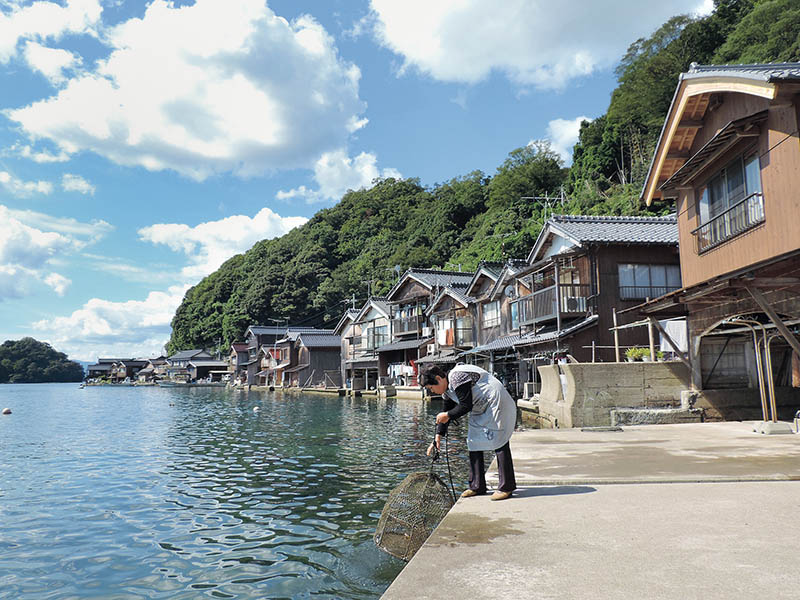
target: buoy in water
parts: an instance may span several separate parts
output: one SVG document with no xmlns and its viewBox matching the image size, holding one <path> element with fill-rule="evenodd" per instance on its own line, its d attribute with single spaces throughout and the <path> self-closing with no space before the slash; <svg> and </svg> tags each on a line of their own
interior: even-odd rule
<svg viewBox="0 0 800 600">
<path fill-rule="evenodd" d="M 2 410 L 2 414 L 4 415 L 8 415 L 12 414 L 12 412 L 10 408 L 5 408 Z"/>
<path fill-rule="evenodd" d="M 258 412 L 260 411 L 260 407 L 257 406 L 253 408 L 253 412 Z"/>
</svg>

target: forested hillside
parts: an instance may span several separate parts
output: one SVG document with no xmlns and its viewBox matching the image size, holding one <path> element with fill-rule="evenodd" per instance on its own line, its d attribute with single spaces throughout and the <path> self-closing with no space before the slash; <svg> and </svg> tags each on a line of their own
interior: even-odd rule
<svg viewBox="0 0 800 600">
<path fill-rule="evenodd" d="M 681 72 L 691 64 L 800 61 L 800 3 L 796 0 L 717 0 L 714 12 L 706 18 L 674 17 L 648 38 L 634 41 L 617 67 L 618 84 L 606 114 L 582 125 L 571 168 L 565 170 L 559 158 L 545 142 L 514 150 L 492 176 L 477 171 L 427 188 L 414 179 L 378 181 L 371 189 L 348 192 L 336 206 L 318 212 L 308 223 L 282 237 L 257 243 L 252 249 L 227 261 L 221 268 L 188 291 L 173 320 L 169 350 L 211 346 L 218 337 L 226 344 L 241 337 L 249 323 L 269 324 L 274 319 L 288 319 L 293 324 L 330 324 L 338 319 L 351 295 L 361 303 L 369 291 L 378 295 L 389 290 L 399 271 L 414 267 L 473 269 L 479 261 L 526 256 L 549 211 L 594 214 L 637 214 L 667 212 L 670 206 L 641 207 L 638 197 L 660 129 Z M 548 204 L 535 196 L 564 197 Z"/>
<path fill-rule="evenodd" d="M 7 341 L 0 345 L 0 383 L 78 382 L 83 380 L 84 372 L 83 367 L 75 361 L 70 361 L 65 354 L 57 351 L 48 344 L 27 337 L 17 341 Z"/>
</svg>

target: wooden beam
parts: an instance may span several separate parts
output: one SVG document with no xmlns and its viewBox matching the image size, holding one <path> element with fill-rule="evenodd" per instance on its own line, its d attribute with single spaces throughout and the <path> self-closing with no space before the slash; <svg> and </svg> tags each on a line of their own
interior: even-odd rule
<svg viewBox="0 0 800 600">
<path fill-rule="evenodd" d="M 649 319 L 652 325 L 663 335 L 665 339 L 673 348 L 679 358 L 687 368 L 691 375 L 691 363 L 684 357 L 683 352 L 665 330 L 657 319 L 651 316 Z"/>
<path fill-rule="evenodd" d="M 755 278 L 735 281 L 731 284 L 736 287 L 747 287 L 749 286 L 758 288 L 771 287 L 788 287 L 800 285 L 800 278 L 790 277 L 777 277 L 773 278 L 757 277 Z"/>
<path fill-rule="evenodd" d="M 677 125 L 678 129 L 698 129 L 703 128 L 704 124 L 702 120 L 698 120 L 684 119 Z"/>
<path fill-rule="evenodd" d="M 800 340 L 793 334 L 789 330 L 774 310 L 766 300 L 758 288 L 746 286 L 747 290 L 754 300 L 767 315 L 792 349 L 800 356 Z"/>
</svg>

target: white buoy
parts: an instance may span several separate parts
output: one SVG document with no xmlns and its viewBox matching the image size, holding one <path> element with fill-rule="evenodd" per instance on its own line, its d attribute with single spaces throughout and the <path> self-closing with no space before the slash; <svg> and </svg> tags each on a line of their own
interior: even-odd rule
<svg viewBox="0 0 800 600">
<path fill-rule="evenodd" d="M 260 411 L 260 407 L 256 406 L 256 408 L 255 406 L 253 410 L 254 412 L 258 412 Z"/>
<path fill-rule="evenodd" d="M 5 408 L 2 410 L 2 414 L 4 415 L 8 415 L 12 414 L 12 412 L 10 408 Z"/>
</svg>

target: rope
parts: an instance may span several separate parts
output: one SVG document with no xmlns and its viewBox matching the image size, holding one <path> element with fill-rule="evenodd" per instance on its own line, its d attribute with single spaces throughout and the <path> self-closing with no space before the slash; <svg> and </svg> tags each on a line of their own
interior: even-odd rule
<svg viewBox="0 0 800 600">
<path fill-rule="evenodd" d="M 453 481 L 449 458 L 449 438 L 448 434 L 445 434 L 445 456 L 450 484 L 450 491 L 454 505 L 456 501 L 456 496 Z M 430 472 L 433 472 L 434 463 L 440 458 L 440 452 L 435 443 L 435 438 L 436 434 L 434 432 L 434 436 L 432 446 L 433 448 L 431 454 Z"/>
</svg>

